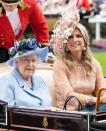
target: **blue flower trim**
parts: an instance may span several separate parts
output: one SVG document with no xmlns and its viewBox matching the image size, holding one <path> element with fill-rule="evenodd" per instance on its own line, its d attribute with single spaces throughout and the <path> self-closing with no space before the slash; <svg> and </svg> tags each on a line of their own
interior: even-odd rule
<svg viewBox="0 0 106 131">
<path fill-rule="evenodd" d="M 19 53 L 19 55 L 21 55 L 27 52 L 32 50 L 36 50 L 37 48 L 41 48 L 41 44 L 34 38 L 31 38 L 27 39 L 23 39 L 22 41 L 16 42 L 14 43 L 14 47 L 9 48 L 9 51 L 10 57 L 13 57 L 17 54 L 15 53 Z"/>
</svg>

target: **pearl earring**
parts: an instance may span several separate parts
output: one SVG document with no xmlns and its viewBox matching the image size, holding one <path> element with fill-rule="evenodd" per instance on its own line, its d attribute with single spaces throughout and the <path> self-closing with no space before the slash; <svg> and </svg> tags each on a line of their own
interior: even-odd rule
<svg viewBox="0 0 106 131">
<path fill-rule="evenodd" d="M 86 49 L 85 45 L 83 48 L 84 52 Z"/>
</svg>

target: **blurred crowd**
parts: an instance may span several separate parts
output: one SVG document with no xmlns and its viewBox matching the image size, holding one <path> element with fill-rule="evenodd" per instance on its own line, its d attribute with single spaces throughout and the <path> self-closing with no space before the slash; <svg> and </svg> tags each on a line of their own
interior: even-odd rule
<svg viewBox="0 0 106 131">
<path fill-rule="evenodd" d="M 77 6 L 78 8 L 80 13 L 85 14 L 88 12 L 89 12 L 89 16 L 93 16 L 97 15 L 106 16 L 106 0 L 76 0 L 77 2 Z M 60 12 L 65 9 L 63 8 L 69 5 L 67 4 L 69 4 L 71 0 L 37 0 L 38 3 L 41 7 L 45 15 L 46 14 L 57 14 L 62 13 Z"/>
</svg>

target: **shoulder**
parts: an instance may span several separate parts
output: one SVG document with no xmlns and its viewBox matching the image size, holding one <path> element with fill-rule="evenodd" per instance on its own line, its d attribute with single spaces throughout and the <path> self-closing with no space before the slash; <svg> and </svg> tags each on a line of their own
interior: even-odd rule
<svg viewBox="0 0 106 131">
<path fill-rule="evenodd" d="M 63 61 L 65 60 L 59 59 L 55 61 L 53 65 L 53 70 L 56 74 L 60 73 L 65 72 L 65 73 L 69 71 L 69 69 L 65 62 Z"/>
<path fill-rule="evenodd" d="M 94 58 L 93 57 L 92 62 L 93 67 L 97 68 L 95 69 L 101 68 L 100 62 L 96 59 Z"/>
<path fill-rule="evenodd" d="M 53 65 L 54 66 L 65 66 L 65 64 L 63 60 L 61 59 L 59 59 L 55 61 Z"/>
<path fill-rule="evenodd" d="M 45 78 L 46 80 L 47 76 L 46 78 L 42 77 L 42 74 L 36 73 L 35 73 L 32 78 L 32 82 L 35 87 L 40 88 L 47 88 L 47 84 Z"/>
<path fill-rule="evenodd" d="M 12 73 L 4 73 L 0 75 L 0 85 L 2 85 L 1 88 L 1 90 L 3 90 L 7 89 L 5 90 L 9 89 L 10 91 L 10 88 L 13 89 L 15 88 L 15 82 L 16 84 L 14 76 L 13 77 Z"/>
<path fill-rule="evenodd" d="M 36 0 L 24 0 L 24 2 L 30 5 L 37 5 L 37 4 Z"/>
<path fill-rule="evenodd" d="M 0 80 L 3 79 L 7 80 L 10 79 L 11 75 L 12 74 L 7 72 L 5 73 L 0 73 Z"/>
<path fill-rule="evenodd" d="M 24 10 L 24 9 L 28 9 L 29 7 L 29 9 L 37 7 L 35 8 L 38 8 L 37 2 L 34 0 L 23 0 L 23 1 L 19 3 L 18 8 Z"/>
<path fill-rule="evenodd" d="M 53 65 L 53 68 L 67 68 L 66 64 L 65 63 L 62 59 L 59 59 L 55 61 Z"/>
<path fill-rule="evenodd" d="M 39 73 L 35 73 L 33 76 L 34 81 L 39 82 L 37 83 L 43 82 L 44 82 L 44 81 L 40 74 Z"/>
<path fill-rule="evenodd" d="M 100 65 L 100 63 L 97 59 L 93 58 L 92 60 L 92 64 L 96 66 L 96 65 Z"/>
<path fill-rule="evenodd" d="M 12 72 L 8 73 L 1 73 L 0 76 L 0 84 L 1 82 L 4 83 L 9 82 L 9 84 L 12 80 L 13 82 L 14 77 L 12 76 Z"/>
</svg>

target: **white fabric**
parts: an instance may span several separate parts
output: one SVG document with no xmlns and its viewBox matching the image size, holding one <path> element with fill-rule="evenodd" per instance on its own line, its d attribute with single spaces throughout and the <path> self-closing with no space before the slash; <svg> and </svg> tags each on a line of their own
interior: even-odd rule
<svg viewBox="0 0 106 131">
<path fill-rule="evenodd" d="M 18 9 L 16 8 L 14 11 L 10 12 L 6 11 L 6 15 L 8 18 L 10 22 L 12 27 L 15 34 L 16 37 L 18 35 L 20 31 L 22 26 L 21 23 L 20 18 L 18 13 Z"/>
</svg>

